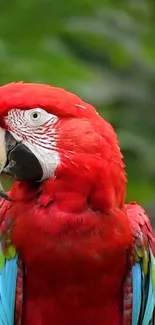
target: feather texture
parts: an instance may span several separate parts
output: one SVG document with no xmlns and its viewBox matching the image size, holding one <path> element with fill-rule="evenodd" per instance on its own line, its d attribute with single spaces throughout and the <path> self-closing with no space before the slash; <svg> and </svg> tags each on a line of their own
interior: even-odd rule
<svg viewBox="0 0 155 325">
<path fill-rule="evenodd" d="M 130 256 L 130 260 L 132 260 L 132 299 L 132 307 L 131 311 L 132 315 L 131 320 L 132 318 L 132 325 L 153 325 L 153 315 L 155 307 L 155 240 L 151 225 L 148 217 L 146 213 L 142 207 L 138 205 L 134 202 L 127 205 L 127 213 L 130 225 L 134 239 L 134 248 L 131 252 Z"/>
<path fill-rule="evenodd" d="M 13 325 L 14 323 L 14 316 L 15 298 L 16 288 L 17 268 L 17 255 L 16 257 L 10 260 L 5 260 L 5 265 L 1 273 L 0 274 L 0 325 Z"/>
<path fill-rule="evenodd" d="M 137 263 L 133 266 L 132 271 L 132 278 L 133 296 L 133 301 L 132 318 L 132 325 L 138 324 L 139 317 L 140 313 L 142 297 L 141 286 L 142 288 L 141 280 L 142 282 L 141 272 L 141 268 L 139 263 Z"/>
</svg>

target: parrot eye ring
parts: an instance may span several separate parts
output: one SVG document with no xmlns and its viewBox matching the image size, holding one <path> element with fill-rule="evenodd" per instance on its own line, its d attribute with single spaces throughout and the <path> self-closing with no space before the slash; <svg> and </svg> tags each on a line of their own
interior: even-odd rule
<svg viewBox="0 0 155 325">
<path fill-rule="evenodd" d="M 35 121 L 39 121 L 41 117 L 41 112 L 40 112 L 36 110 L 35 109 L 32 113 L 31 111 L 30 119 L 31 117 L 31 120 Z"/>
</svg>

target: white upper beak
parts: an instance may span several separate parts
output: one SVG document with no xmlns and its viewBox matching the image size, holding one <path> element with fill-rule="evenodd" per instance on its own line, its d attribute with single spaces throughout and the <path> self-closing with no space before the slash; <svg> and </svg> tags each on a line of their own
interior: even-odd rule
<svg viewBox="0 0 155 325">
<path fill-rule="evenodd" d="M 7 160 L 7 156 L 5 144 L 5 130 L 1 128 L 0 129 L 0 173 L 1 173 L 5 165 Z"/>
</svg>

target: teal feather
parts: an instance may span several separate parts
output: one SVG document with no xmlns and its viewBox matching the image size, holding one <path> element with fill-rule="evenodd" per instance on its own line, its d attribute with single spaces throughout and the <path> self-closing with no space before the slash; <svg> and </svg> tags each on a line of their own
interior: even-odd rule
<svg viewBox="0 0 155 325">
<path fill-rule="evenodd" d="M 17 269 L 17 254 L 14 259 L 8 260 L 5 261 L 5 266 L 0 274 L 0 325 L 13 325 L 14 321 L 14 315 L 15 299 L 16 289 Z"/>
<path fill-rule="evenodd" d="M 17 258 L 14 260 L 7 261 L 6 266 L 6 270 L 7 288 L 7 295 L 8 303 L 10 307 L 11 316 L 12 314 L 14 317 L 14 313 L 15 297 L 16 286 L 17 272 Z M 12 272 L 10 272 L 10 268 L 12 268 Z M 8 263 L 9 262 L 11 263 Z"/>
<path fill-rule="evenodd" d="M 149 324 L 151 320 L 154 308 L 154 299 L 153 290 L 152 281 L 151 272 L 151 268 L 150 266 L 149 279 L 149 287 L 148 292 L 146 305 L 143 319 L 142 325 L 149 325 Z"/>
<path fill-rule="evenodd" d="M 148 271 L 146 275 L 143 269 L 142 263 L 138 262 L 132 267 L 132 275 L 133 297 L 132 318 L 132 325 L 153 325 L 153 313 L 155 306 L 155 259 L 152 252 L 151 248 L 149 248 L 150 252 L 151 253 L 148 253 L 149 258 L 148 259 Z"/>
<path fill-rule="evenodd" d="M 133 301 L 132 318 L 132 325 L 138 324 L 139 316 L 140 315 L 141 303 L 142 298 L 141 285 L 142 280 L 141 277 L 141 267 L 139 263 L 137 263 L 133 266 L 132 271 L 132 277 L 133 295 Z"/>
</svg>

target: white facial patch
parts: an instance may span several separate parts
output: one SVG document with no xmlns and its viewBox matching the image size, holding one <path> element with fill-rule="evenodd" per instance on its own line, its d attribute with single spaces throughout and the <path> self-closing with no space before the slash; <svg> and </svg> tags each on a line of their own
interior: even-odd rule
<svg viewBox="0 0 155 325">
<path fill-rule="evenodd" d="M 41 166 L 43 171 L 43 177 L 41 180 L 41 181 L 49 178 L 53 176 L 56 169 L 59 164 L 60 161 L 59 156 L 57 152 L 51 149 L 51 150 L 44 148 L 34 144 L 35 145 L 33 145 L 27 141 L 22 141 L 22 142 L 25 146 L 31 150 L 31 151 L 36 157 L 40 163 Z"/>
<path fill-rule="evenodd" d="M 52 114 L 47 113 L 46 111 L 40 108 L 35 108 L 33 109 L 27 110 L 13 109 L 9 111 L 8 115 L 5 120 L 5 121 L 9 127 L 9 131 L 12 135 L 18 142 L 22 142 L 27 148 L 29 148 L 39 161 L 43 171 L 43 180 L 53 176 L 56 169 L 59 163 L 59 156 L 56 150 L 57 146 L 57 141 L 58 135 L 55 129 L 55 125 L 58 121 L 58 117 Z"/>
</svg>

